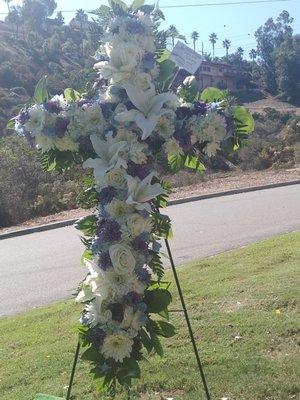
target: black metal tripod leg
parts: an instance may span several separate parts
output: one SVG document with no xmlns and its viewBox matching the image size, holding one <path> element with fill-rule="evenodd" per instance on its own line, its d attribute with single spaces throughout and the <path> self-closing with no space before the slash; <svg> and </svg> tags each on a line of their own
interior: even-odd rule
<svg viewBox="0 0 300 400">
<path fill-rule="evenodd" d="M 80 341 L 78 341 L 78 342 L 74 358 L 72 370 L 69 383 L 67 395 L 66 400 L 70 400 L 71 396 L 71 393 L 74 379 L 76 368 L 78 361 L 80 349 Z"/>
</svg>

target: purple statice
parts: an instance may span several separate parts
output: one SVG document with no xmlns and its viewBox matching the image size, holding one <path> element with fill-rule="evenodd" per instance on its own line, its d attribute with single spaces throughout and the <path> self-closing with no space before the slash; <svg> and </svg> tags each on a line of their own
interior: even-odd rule
<svg viewBox="0 0 300 400">
<path fill-rule="evenodd" d="M 134 239 L 132 244 L 134 249 L 135 250 L 144 254 L 148 252 L 148 247 L 147 236 L 146 238 L 144 237 L 148 235 L 141 234 Z"/>
<path fill-rule="evenodd" d="M 148 137 L 145 142 L 147 143 L 152 153 L 155 154 L 161 151 L 162 145 L 164 144 L 164 140 L 158 133 L 154 133 Z"/>
<path fill-rule="evenodd" d="M 70 122 L 68 118 L 62 117 L 60 116 L 56 119 L 54 128 L 56 136 L 61 137 L 63 137 L 67 130 L 69 123 Z"/>
<path fill-rule="evenodd" d="M 118 222 L 110 219 L 104 219 L 99 223 L 98 227 L 97 232 L 98 239 L 105 242 L 110 242 L 119 241 L 121 238 L 121 228 Z"/>
<path fill-rule="evenodd" d="M 192 112 L 190 108 L 185 106 L 183 106 L 178 108 L 177 107 L 176 114 L 177 118 L 180 120 L 186 119 L 191 117 L 192 116 Z"/>
<path fill-rule="evenodd" d="M 82 99 L 80 100 L 79 100 L 77 104 L 78 104 L 78 107 L 82 107 L 84 109 L 89 107 L 93 105 L 93 102 L 87 99 Z"/>
<path fill-rule="evenodd" d="M 80 136 L 78 139 L 79 147 L 81 151 L 87 154 L 91 154 L 91 156 L 94 152 L 94 150 L 89 136 Z"/>
<path fill-rule="evenodd" d="M 131 34 L 138 34 L 143 35 L 145 32 L 145 28 L 141 22 L 137 20 L 133 19 L 130 19 L 126 22 L 125 27 L 126 31 Z"/>
<path fill-rule="evenodd" d="M 102 189 L 101 190 L 99 194 L 100 200 L 100 204 L 102 205 L 106 205 L 110 203 L 113 199 L 115 195 L 116 191 L 114 187 L 110 186 L 108 186 Z"/>
<path fill-rule="evenodd" d="M 98 326 L 96 326 L 94 327 L 89 329 L 88 333 L 87 331 L 86 337 L 87 341 L 91 343 L 97 348 L 101 347 L 103 344 L 104 340 L 106 336 L 105 332 Z"/>
<path fill-rule="evenodd" d="M 199 101 L 194 103 L 194 114 L 199 115 L 206 115 L 207 111 L 207 103 L 203 102 L 199 102 Z"/>
<path fill-rule="evenodd" d="M 137 177 L 141 180 L 142 180 L 151 173 L 151 166 L 148 164 L 135 164 L 134 162 L 130 161 L 128 163 L 128 167 L 127 171 L 128 175 L 132 176 L 133 177 Z"/>
<path fill-rule="evenodd" d="M 111 311 L 112 315 L 112 320 L 113 320 L 120 323 L 123 321 L 124 317 L 124 308 L 122 304 L 118 303 L 113 303 L 109 305 L 108 308 Z"/>
<path fill-rule="evenodd" d="M 58 114 L 62 111 L 62 109 L 60 105 L 58 100 L 54 99 L 52 99 L 50 100 L 44 104 L 44 106 L 45 110 L 51 113 Z"/>
<path fill-rule="evenodd" d="M 179 143 L 179 144 L 185 152 L 186 153 L 191 153 L 193 149 L 193 147 L 191 141 L 191 133 L 189 132 L 184 128 L 176 130 L 176 131 L 173 136 Z"/>
<path fill-rule="evenodd" d="M 135 272 L 139 280 L 144 283 L 148 285 L 150 284 L 151 280 L 151 274 L 147 268 L 141 267 L 135 269 Z"/>
<path fill-rule="evenodd" d="M 29 115 L 28 110 L 22 110 L 18 115 L 16 118 L 16 123 L 17 121 L 20 125 L 24 125 L 25 124 L 28 119 L 29 121 L 30 116 Z"/>
<path fill-rule="evenodd" d="M 154 68 L 156 63 L 154 56 L 154 54 L 150 53 L 146 53 L 143 58 L 142 60 L 142 64 L 145 72 L 148 72 Z"/>
<path fill-rule="evenodd" d="M 124 304 L 125 304 L 134 308 L 135 309 L 137 308 L 138 304 L 140 304 L 142 301 L 142 296 L 136 292 L 132 291 L 123 296 L 123 298 Z"/>
<path fill-rule="evenodd" d="M 112 107 L 111 103 L 106 102 L 102 102 L 101 100 L 100 105 L 102 111 L 103 117 L 107 120 L 109 119 L 112 113 Z"/>
<path fill-rule="evenodd" d="M 101 251 L 98 258 L 98 264 L 99 268 L 100 268 L 105 271 L 112 267 L 112 264 L 110 256 L 108 251 Z"/>
</svg>

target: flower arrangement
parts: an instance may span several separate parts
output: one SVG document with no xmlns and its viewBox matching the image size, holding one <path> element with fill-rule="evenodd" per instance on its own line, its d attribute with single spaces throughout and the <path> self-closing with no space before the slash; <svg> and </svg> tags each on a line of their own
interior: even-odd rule
<svg viewBox="0 0 300 400">
<path fill-rule="evenodd" d="M 219 152 L 228 154 L 239 147 L 242 139 L 253 129 L 253 121 L 249 113 L 242 107 L 228 105 L 224 92 L 211 88 L 200 94 L 194 78 L 189 76 L 175 94 L 167 88 L 175 66 L 157 46 L 155 18 L 158 12 L 154 7 L 145 5 L 143 0 L 135 0 L 129 8 L 120 0 L 110 0 L 111 7 L 101 6 L 102 12 L 110 17 L 97 57 L 95 67 L 100 73 L 92 96 L 82 95 L 69 88 L 60 96 L 49 97 L 44 78 L 39 83 L 35 92 L 34 105 L 26 106 L 14 120 L 16 130 L 41 148 L 43 165 L 48 170 L 70 168 L 73 163 L 83 163 L 83 167 L 93 172 L 93 182 L 86 194 L 92 207 L 97 205 L 98 213 L 79 220 L 75 226 L 85 235 L 82 239 L 86 247 L 82 260 L 89 272 L 80 288 L 76 300 L 84 304 L 79 329 L 81 342 L 86 349 L 82 357 L 93 364 L 92 372 L 102 388 L 113 395 L 116 391 L 116 383 L 129 387 L 133 378 L 140 378 L 139 362 L 143 356 L 143 349 L 162 355 L 163 351 L 159 337 L 172 337 L 176 331 L 169 321 L 168 308 L 172 299 L 169 289 L 169 283 L 163 282 L 164 270 L 160 255 L 160 239 L 171 237 L 170 219 L 157 210 L 166 205 L 170 187 L 159 179 L 157 170 L 161 159 L 167 159 L 171 169 L 175 172 L 184 167 L 202 171 L 207 160 Z"/>
</svg>

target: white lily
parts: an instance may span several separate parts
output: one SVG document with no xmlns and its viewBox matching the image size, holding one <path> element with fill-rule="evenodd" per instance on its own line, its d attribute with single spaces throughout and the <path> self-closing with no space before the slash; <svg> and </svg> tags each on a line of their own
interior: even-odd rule
<svg viewBox="0 0 300 400">
<path fill-rule="evenodd" d="M 114 168 L 118 168 L 122 166 L 125 168 L 127 167 L 126 161 L 119 156 L 120 151 L 124 149 L 127 145 L 126 141 L 115 142 L 112 136 L 111 132 L 107 137 L 106 141 L 101 139 L 96 135 L 91 135 L 91 141 L 94 149 L 96 153 L 99 157 L 95 159 L 91 159 L 86 160 L 83 164 L 83 168 L 94 168 L 94 175 L 97 181 L 101 181 L 107 172 Z"/>
<path fill-rule="evenodd" d="M 151 208 L 150 204 L 143 204 L 148 202 L 154 198 L 162 194 L 166 193 L 166 192 L 159 183 L 151 184 L 154 174 L 152 173 L 145 178 L 141 181 L 140 179 L 131 177 L 132 176 L 127 175 L 128 193 L 127 204 L 134 205 L 136 209 L 141 210 L 146 210 L 150 212 Z"/>
<path fill-rule="evenodd" d="M 115 116 L 116 121 L 121 122 L 135 122 L 142 131 L 143 132 L 142 139 L 145 140 L 152 134 L 161 116 L 168 113 L 172 113 L 171 109 L 163 109 L 164 105 L 169 102 L 173 102 L 177 100 L 177 96 L 174 94 L 169 92 L 156 95 L 155 90 L 153 87 L 145 91 L 140 90 L 132 84 L 126 83 L 124 87 L 130 100 L 137 109 L 128 110 L 120 113 Z"/>
</svg>

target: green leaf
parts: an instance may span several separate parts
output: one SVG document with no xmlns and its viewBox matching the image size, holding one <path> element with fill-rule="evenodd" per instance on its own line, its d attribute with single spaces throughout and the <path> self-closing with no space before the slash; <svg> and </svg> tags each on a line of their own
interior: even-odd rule
<svg viewBox="0 0 300 400">
<path fill-rule="evenodd" d="M 92 250 L 88 249 L 86 249 L 83 253 L 81 257 L 81 262 L 82 266 L 84 266 L 86 261 L 92 260 L 94 256 Z"/>
<path fill-rule="evenodd" d="M 152 351 L 153 347 L 152 341 L 148 334 L 143 327 L 140 331 L 140 338 L 142 342 L 142 343 L 146 349 L 149 354 Z"/>
<path fill-rule="evenodd" d="M 95 363 L 99 363 L 99 361 L 101 358 L 101 356 L 97 350 L 92 346 L 90 347 L 82 353 L 81 358 L 82 359 L 86 361 L 90 361 Z"/>
<path fill-rule="evenodd" d="M 80 93 L 71 88 L 66 88 L 64 91 L 64 97 L 67 101 L 72 102 L 80 101 L 81 97 Z"/>
<path fill-rule="evenodd" d="M 159 77 L 158 75 L 157 81 L 161 86 L 161 90 L 163 91 L 167 89 L 171 83 L 173 79 L 176 66 L 174 62 L 168 59 L 162 61 L 159 66 L 160 72 Z"/>
<path fill-rule="evenodd" d="M 15 118 L 13 118 L 9 120 L 6 126 L 6 129 L 9 130 L 15 130 Z"/>
<path fill-rule="evenodd" d="M 184 166 L 191 169 L 201 172 L 205 170 L 205 166 L 201 163 L 198 157 L 190 155 L 191 156 L 187 156 L 184 163 Z"/>
<path fill-rule="evenodd" d="M 216 102 L 220 101 L 225 100 L 227 95 L 226 92 L 214 87 L 207 87 L 201 94 L 200 99 L 205 102 L 211 103 L 212 102 Z"/>
<path fill-rule="evenodd" d="M 162 346 L 160 341 L 158 337 L 154 332 L 150 332 L 151 342 L 152 340 L 153 347 L 158 355 L 161 357 L 163 357 L 164 354 Z"/>
<path fill-rule="evenodd" d="M 170 56 L 171 56 L 171 52 L 167 49 L 163 49 L 165 50 L 159 52 L 159 57 L 157 58 L 157 62 L 160 63 L 164 62 L 165 60 L 169 60 Z"/>
<path fill-rule="evenodd" d="M 255 127 L 255 123 L 252 115 L 245 107 L 241 106 L 233 106 L 231 109 L 232 113 L 235 123 L 235 130 L 237 134 L 248 134 L 253 132 Z"/>
<path fill-rule="evenodd" d="M 148 265 L 152 269 L 153 273 L 157 275 L 158 281 L 161 281 L 162 277 L 163 278 L 165 271 L 164 273 L 164 268 L 163 263 L 161 259 L 161 257 L 159 253 L 153 251 L 151 260 Z"/>
<path fill-rule="evenodd" d="M 168 309 L 164 309 L 166 310 L 162 310 L 159 314 L 158 312 L 158 315 L 166 319 L 166 320 L 170 320 L 168 319 L 170 318 Z"/>
<path fill-rule="evenodd" d="M 123 380 L 128 378 L 133 379 L 133 378 L 138 379 L 141 377 L 141 373 L 138 361 L 132 358 L 126 358 L 123 362 L 121 370 L 118 373 L 118 378 Z"/>
<path fill-rule="evenodd" d="M 152 213 L 152 218 L 154 223 L 154 227 L 153 231 L 157 236 L 162 237 L 166 239 L 171 239 L 173 236 L 171 221 L 170 217 L 166 215 L 161 214 L 157 212 L 156 213 Z"/>
<path fill-rule="evenodd" d="M 97 217 L 94 215 L 90 215 L 80 219 L 75 223 L 74 227 L 82 232 L 86 236 L 91 237 L 95 236 L 97 229 Z"/>
<path fill-rule="evenodd" d="M 169 291 L 165 289 L 157 289 L 153 290 L 147 290 L 145 291 L 144 300 L 147 305 L 147 311 L 150 313 L 159 313 L 166 309 L 170 304 L 172 300 L 172 297 Z"/>
<path fill-rule="evenodd" d="M 141 11 L 146 14 L 150 15 L 154 10 L 155 8 L 155 4 L 153 5 L 145 5 L 140 8 L 140 12 Z"/>
<path fill-rule="evenodd" d="M 131 8 L 133 11 L 137 11 L 140 8 L 145 4 L 145 0 L 134 0 L 131 6 Z"/>
<path fill-rule="evenodd" d="M 148 329 L 151 331 L 153 331 L 158 335 L 167 338 L 173 337 L 175 334 L 175 327 L 171 324 L 169 322 L 163 321 L 153 321 L 151 320 L 149 324 L 148 323 L 149 327 Z"/>
<path fill-rule="evenodd" d="M 44 76 L 44 77 L 40 79 L 36 86 L 33 99 L 35 103 L 40 104 L 48 101 L 49 99 L 49 95 L 47 89 L 47 76 Z"/>
<path fill-rule="evenodd" d="M 36 400 L 65 400 L 65 398 L 57 397 L 51 395 L 41 394 L 37 394 L 36 396 Z"/>
</svg>

